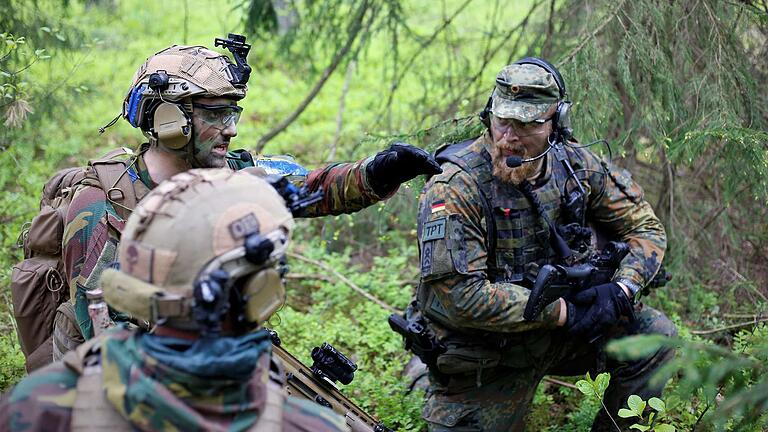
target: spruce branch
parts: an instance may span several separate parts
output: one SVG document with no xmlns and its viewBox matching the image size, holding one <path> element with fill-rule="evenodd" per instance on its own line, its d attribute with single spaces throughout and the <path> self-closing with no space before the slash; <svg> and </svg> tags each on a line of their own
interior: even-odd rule
<svg viewBox="0 0 768 432">
<path fill-rule="evenodd" d="M 282 132 L 299 117 L 319 93 L 335 70 L 350 51 L 360 32 L 364 25 L 363 17 L 367 11 L 371 10 L 367 0 L 362 2 L 355 14 L 352 23 L 347 40 L 343 47 L 339 49 L 330 63 L 325 69 L 319 79 L 307 95 L 293 112 L 276 126 L 259 139 L 255 148 L 255 153 L 261 153 L 267 143 L 276 136 Z M 375 17 L 375 12 L 373 12 L 368 20 L 372 21 Z"/>
<path fill-rule="evenodd" d="M 606 25 L 616 16 L 626 2 L 626 0 L 623 0 L 617 4 L 612 11 L 608 13 L 600 25 L 582 39 L 580 43 L 570 52 L 563 58 L 558 61 L 558 64 L 563 65 L 570 62 L 584 47 L 588 41 L 592 39 L 601 32 Z"/>
</svg>

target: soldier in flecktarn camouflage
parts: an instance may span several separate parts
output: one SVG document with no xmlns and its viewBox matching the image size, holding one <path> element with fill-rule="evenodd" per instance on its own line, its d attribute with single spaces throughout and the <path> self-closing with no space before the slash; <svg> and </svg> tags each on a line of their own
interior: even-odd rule
<svg viewBox="0 0 768 432">
<path fill-rule="evenodd" d="M 662 385 L 650 385 L 652 375 L 674 352 L 665 349 L 641 360 L 621 362 L 607 356 L 603 348 L 608 340 L 631 334 L 677 334 L 673 323 L 661 313 L 634 300 L 636 295 L 658 272 L 667 246 L 664 228 L 629 173 L 571 141 L 565 86 L 556 68 L 540 59 L 527 58 L 503 68 L 497 76 L 496 86 L 481 117 L 488 128 L 483 136 L 436 152 L 444 172 L 429 179 L 420 198 L 418 230 L 421 262 L 421 279 L 412 313 L 422 315 L 445 350 L 430 367 L 431 386 L 423 413 L 431 431 L 523 430 L 525 416 L 537 385 L 544 375 L 580 375 L 608 371 L 612 377 L 604 401 L 613 418 L 632 393 L 647 399 L 661 394 Z M 553 302 L 532 320 L 523 317 L 537 269 L 546 264 L 564 264 L 588 257 L 596 248 L 593 232 L 629 245 L 629 251 L 610 280 Z M 603 410 L 593 423 L 593 430 L 617 430 Z M 580 242 L 589 245 L 586 250 L 572 247 Z M 554 143 L 564 137 L 558 152 Z"/>
<path fill-rule="evenodd" d="M 102 272 L 113 261 L 125 221 L 136 202 L 159 183 L 177 173 L 193 168 L 229 167 L 236 170 L 255 166 L 268 173 L 287 176 L 295 184 L 315 191 L 321 188 L 324 192 L 322 200 L 307 207 L 300 216 L 311 217 L 355 212 L 393 195 L 401 183 L 421 174 L 435 174 L 441 169 L 427 152 L 407 144 L 395 143 L 382 152 L 353 163 L 334 163 L 309 171 L 288 157 L 253 157 L 244 150 L 229 151 L 230 140 L 235 137 L 242 109 L 237 103 L 246 95 L 249 66 L 241 63 L 242 56 L 235 65 L 227 56 L 199 46 L 178 46 L 174 45 L 148 58 L 137 71 L 125 99 L 122 115 L 131 125 L 141 130 L 148 140 L 135 154 L 129 150 L 91 163 L 88 176 L 75 192 L 66 219 L 63 240 L 63 261 L 71 300 L 61 305 L 56 313 L 53 336 L 53 356 L 56 360 L 94 334 L 88 317 L 86 292 L 95 288 Z M 128 318 L 112 312 L 112 319 L 123 320 Z"/>
<path fill-rule="evenodd" d="M 312 401 L 287 396 L 281 364 L 273 358 L 270 334 L 260 326 L 284 303 L 284 257 L 295 222 L 285 202 L 269 182 L 253 174 L 225 169 L 195 169 L 177 175 L 157 186 L 134 210 L 125 225 L 118 251 L 119 269 L 110 268 L 103 271 L 100 285 L 104 297 L 90 305 L 106 307 L 104 300 L 119 311 L 156 324 L 152 332 L 122 324 L 110 329 L 108 321 L 94 320 L 99 334 L 65 355 L 63 360 L 38 369 L 0 399 L 0 430 L 21 431 L 67 431 L 71 430 L 128 431 L 182 430 L 187 431 L 349 431 L 342 417 Z"/>
</svg>

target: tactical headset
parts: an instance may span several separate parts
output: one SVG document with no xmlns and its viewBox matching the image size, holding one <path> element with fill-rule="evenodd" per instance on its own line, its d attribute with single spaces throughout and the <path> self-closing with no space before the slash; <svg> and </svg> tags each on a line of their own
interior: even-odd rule
<svg viewBox="0 0 768 432">
<path fill-rule="evenodd" d="M 552 118 L 553 126 L 553 131 L 560 136 L 560 138 L 566 140 L 570 138 L 572 134 L 572 130 L 569 115 L 569 111 L 572 103 L 566 100 L 567 93 L 564 81 L 558 69 L 553 65 L 545 60 L 535 57 L 526 57 L 513 63 L 515 65 L 532 64 L 540 67 L 552 75 L 555 80 L 558 87 L 560 100 L 558 103 L 557 108 Z M 490 129 L 490 117 L 492 109 L 493 91 L 484 108 L 479 114 L 479 118 L 486 128 Z"/>
<path fill-rule="evenodd" d="M 281 263 L 287 248 L 287 235 L 279 229 L 267 234 L 252 233 L 246 237 L 243 245 L 216 257 L 209 261 L 199 273 L 193 283 L 193 317 L 204 334 L 217 333 L 221 331 L 221 324 L 225 314 L 232 312 L 236 323 L 248 326 L 259 325 L 264 322 L 285 303 L 285 293 L 282 278 L 286 268 Z M 238 287 L 233 286 L 239 282 Z"/>
<path fill-rule="evenodd" d="M 128 104 L 126 108 L 128 119 L 132 126 L 147 130 L 155 139 L 162 141 L 164 145 L 171 149 L 180 149 L 187 145 L 191 138 L 192 126 L 190 118 L 180 104 L 163 101 L 162 92 L 175 83 L 170 83 L 170 79 L 166 71 L 160 70 L 150 75 L 148 85 L 141 85 L 134 88 L 128 100 Z M 146 91 L 151 91 L 159 95 L 159 100 L 153 100 L 141 107 L 142 96 Z"/>
</svg>

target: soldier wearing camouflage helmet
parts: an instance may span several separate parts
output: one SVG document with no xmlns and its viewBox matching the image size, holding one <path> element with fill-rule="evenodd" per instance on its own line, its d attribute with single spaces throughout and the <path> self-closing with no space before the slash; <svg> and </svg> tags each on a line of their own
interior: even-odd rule
<svg viewBox="0 0 768 432">
<path fill-rule="evenodd" d="M 526 412 L 539 382 L 545 374 L 574 375 L 611 371 L 611 382 L 604 399 L 613 417 L 631 394 L 647 398 L 661 394 L 662 387 L 648 384 L 651 376 L 673 353 L 665 349 L 641 360 L 621 362 L 605 357 L 605 341 L 629 334 L 675 334 L 675 327 L 662 313 L 633 300 L 638 291 L 656 275 L 667 247 L 665 230 L 630 174 L 572 142 L 564 81 L 555 67 L 538 58 L 527 58 L 502 68 L 496 78 L 496 85 L 481 118 L 488 130 L 480 137 L 439 150 L 437 156 L 444 172 L 429 179 L 420 198 L 418 229 L 422 276 L 410 317 L 421 317 L 445 350 L 429 365 L 431 388 L 423 413 L 431 431 L 466 430 L 523 430 Z M 591 245 L 588 223 L 611 239 L 628 243 L 630 250 L 609 282 L 592 286 L 578 295 L 557 299 L 531 321 L 522 317 L 532 288 L 530 274 L 543 265 L 569 262 L 589 256 Z M 616 430 L 603 410 L 593 423 L 593 430 Z M 581 243 L 584 249 L 570 249 Z"/>
<path fill-rule="evenodd" d="M 126 157 L 116 154 L 90 163 L 88 178 L 76 189 L 66 216 L 63 240 L 64 273 L 70 292 L 70 301 L 60 306 L 56 313 L 53 336 L 53 359 L 57 358 L 94 335 L 88 315 L 86 293 L 96 287 L 101 272 L 113 261 L 125 221 L 135 204 L 150 190 L 165 179 L 192 168 L 228 167 L 236 169 L 257 165 L 262 166 L 270 173 L 280 173 L 312 190 L 324 189 L 323 199 L 305 209 L 302 216 L 308 217 L 355 212 L 391 196 L 402 182 L 421 174 L 439 172 L 439 167 L 431 156 L 419 148 L 399 143 L 375 155 L 353 163 L 334 163 L 309 171 L 288 158 L 254 158 L 244 150 L 230 151 L 230 140 L 237 135 L 237 125 L 243 109 L 236 103 L 245 97 L 250 68 L 245 62 L 244 38 L 227 41 L 241 48 L 233 50 L 236 62 L 231 61 L 229 57 L 200 46 L 171 46 L 148 58 L 135 73 L 123 104 L 122 117 L 144 134 L 148 142 L 142 145 L 136 155 Z M 113 314 L 111 318 L 121 320 L 126 317 Z"/>
<path fill-rule="evenodd" d="M 316 403 L 287 396 L 271 353 L 270 334 L 260 327 L 284 302 L 282 261 L 295 223 L 283 200 L 268 182 L 249 173 L 221 170 L 193 170 L 176 175 L 150 192 L 127 220 L 118 254 L 119 270 L 107 269 L 103 274 L 101 286 L 108 302 L 123 312 L 157 324 L 152 333 L 123 326 L 111 329 L 79 346 L 59 361 L 33 373 L 8 393 L 0 406 L 0 429 L 16 431 L 49 430 L 169 430 L 348 431 L 343 418 Z"/>
</svg>

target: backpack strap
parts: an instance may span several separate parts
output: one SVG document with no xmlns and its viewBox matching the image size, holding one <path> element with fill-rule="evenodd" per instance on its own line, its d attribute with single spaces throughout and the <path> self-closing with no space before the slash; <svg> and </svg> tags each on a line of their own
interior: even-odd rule
<svg viewBox="0 0 768 432">
<path fill-rule="evenodd" d="M 89 162 L 89 167 L 93 172 L 101 188 L 105 193 L 107 199 L 112 205 L 120 218 L 126 220 L 136 205 L 150 190 L 139 181 L 133 181 L 127 172 L 137 158 L 132 150 L 123 147 L 112 151 L 100 158 Z M 128 159 L 121 157 L 126 155 L 133 156 Z"/>
</svg>

